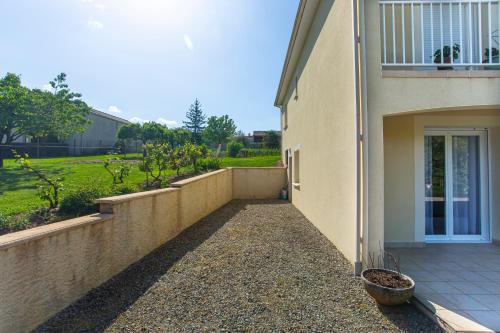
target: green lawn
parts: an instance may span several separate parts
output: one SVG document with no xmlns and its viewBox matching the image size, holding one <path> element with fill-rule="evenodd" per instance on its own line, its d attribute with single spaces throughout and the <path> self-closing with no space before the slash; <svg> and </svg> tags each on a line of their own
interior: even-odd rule
<svg viewBox="0 0 500 333">
<path fill-rule="evenodd" d="M 21 169 L 15 164 L 14 160 L 6 160 L 4 169 L 0 169 L 0 215 L 13 215 L 29 211 L 45 205 L 45 203 L 38 198 L 36 186 L 37 180 L 35 176 Z M 31 159 L 33 166 L 38 167 L 50 174 L 62 177 L 65 191 L 70 191 L 74 188 L 89 183 L 101 183 L 106 186 L 111 186 L 111 178 L 104 168 L 101 162 L 108 156 L 104 155 L 97 156 L 73 157 L 38 159 Z M 223 167 L 264 167 L 275 166 L 280 159 L 280 156 L 262 156 L 264 157 L 244 158 L 222 158 Z M 140 185 L 145 179 L 144 173 L 140 172 L 135 160 L 139 155 L 130 155 L 127 157 L 132 165 L 130 175 L 127 179 L 129 183 Z M 174 170 L 168 173 L 175 174 Z M 187 169 L 183 171 L 191 171 Z"/>
</svg>

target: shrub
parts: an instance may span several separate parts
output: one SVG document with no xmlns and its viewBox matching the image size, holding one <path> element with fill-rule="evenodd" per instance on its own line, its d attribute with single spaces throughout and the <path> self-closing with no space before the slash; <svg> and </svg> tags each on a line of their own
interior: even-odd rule
<svg viewBox="0 0 500 333">
<path fill-rule="evenodd" d="M 215 170 L 217 170 L 221 168 L 222 164 L 221 160 L 216 158 L 206 158 L 208 159 L 201 160 L 199 163 L 199 168 L 204 171 Z"/>
<path fill-rule="evenodd" d="M 243 157 L 249 157 L 268 156 L 279 156 L 281 153 L 279 149 L 253 149 L 243 148 L 240 152 L 240 156 Z"/>
<path fill-rule="evenodd" d="M 187 157 L 189 161 L 189 162 L 193 167 L 194 172 L 197 172 L 199 168 L 198 164 L 199 160 L 203 157 L 203 152 L 200 146 L 193 144 L 187 143 L 189 144 L 184 145 L 183 148 Z"/>
<path fill-rule="evenodd" d="M 237 157 L 242 149 L 243 149 L 243 144 L 239 142 L 235 141 L 230 141 L 227 145 L 226 150 L 227 148 L 227 154 L 231 157 Z"/>
<path fill-rule="evenodd" d="M 6 231 L 11 232 L 26 229 L 31 223 L 30 218 L 30 214 L 28 213 L 22 213 L 24 214 L 8 216 L 1 214 L 0 215 L 0 231 Z"/>
<path fill-rule="evenodd" d="M 111 175 L 112 179 L 113 186 L 124 183 L 124 179 L 129 175 L 130 171 L 130 165 L 114 154 L 110 154 L 107 160 L 104 161 L 103 165 L 107 172 Z"/>
<path fill-rule="evenodd" d="M 137 192 L 138 188 L 137 186 L 129 184 L 122 184 L 115 186 L 113 189 L 113 195 L 123 195 Z"/>
<path fill-rule="evenodd" d="M 61 201 L 59 213 L 66 216 L 80 216 L 95 213 L 99 211 L 99 206 L 95 202 L 96 199 L 108 196 L 112 194 L 110 190 L 98 184 L 87 184 L 73 190 L 65 195 Z"/>
<path fill-rule="evenodd" d="M 62 182 L 62 178 L 55 178 L 49 177 L 46 173 L 39 169 L 34 167 L 29 159 L 27 154 L 22 155 L 18 154 L 15 150 L 11 150 L 15 158 L 15 162 L 19 164 L 21 168 L 36 175 L 40 183 L 38 186 L 38 194 L 41 199 L 49 202 L 49 208 L 52 209 L 59 207 L 60 196 L 60 192 L 64 190 Z"/>
</svg>

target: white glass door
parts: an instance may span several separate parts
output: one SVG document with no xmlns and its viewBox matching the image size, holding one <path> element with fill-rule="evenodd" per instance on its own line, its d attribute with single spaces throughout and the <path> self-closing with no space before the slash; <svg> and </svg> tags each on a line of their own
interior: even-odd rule
<svg viewBox="0 0 500 333">
<path fill-rule="evenodd" d="M 489 237 L 489 231 L 487 201 L 488 195 L 487 172 L 486 131 L 429 131 L 425 134 L 425 232 L 427 241 L 487 241 Z"/>
</svg>

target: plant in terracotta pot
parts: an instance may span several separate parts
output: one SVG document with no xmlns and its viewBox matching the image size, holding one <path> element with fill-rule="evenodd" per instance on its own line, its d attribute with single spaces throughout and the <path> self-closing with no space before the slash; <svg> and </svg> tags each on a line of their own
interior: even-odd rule
<svg viewBox="0 0 500 333">
<path fill-rule="evenodd" d="M 459 58 L 460 50 L 460 45 L 455 43 L 451 49 L 451 47 L 447 45 L 442 48 L 439 48 L 435 51 L 433 56 L 435 65 L 436 64 L 450 64 L 452 63 L 451 59 L 456 60 Z M 438 70 L 449 70 L 454 68 L 451 66 L 438 66 Z"/>
<path fill-rule="evenodd" d="M 399 261 L 389 252 L 382 250 L 376 267 L 374 258 L 370 253 L 370 268 L 364 270 L 361 275 L 365 289 L 379 304 L 391 306 L 400 305 L 408 301 L 413 296 L 415 287 L 415 282 L 408 276 L 401 273 L 400 268 Z"/>
</svg>

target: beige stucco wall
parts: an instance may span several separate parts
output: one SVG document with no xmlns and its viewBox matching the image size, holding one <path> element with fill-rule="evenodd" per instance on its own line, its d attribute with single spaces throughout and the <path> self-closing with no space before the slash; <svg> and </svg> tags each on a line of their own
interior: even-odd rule
<svg viewBox="0 0 500 333">
<path fill-rule="evenodd" d="M 226 204 L 232 200 L 232 169 L 223 169 L 207 174 L 191 178 L 172 184 L 173 187 L 181 188 L 179 212 L 183 227 L 188 227 L 207 215 Z"/>
<path fill-rule="evenodd" d="M 287 149 L 300 152 L 300 186 L 291 186 L 291 197 L 294 205 L 327 237 L 334 243 L 351 262 L 355 262 L 356 198 L 356 152 L 354 79 L 352 11 L 352 1 L 346 0 L 321 1 L 296 70 L 298 85 L 296 90 L 294 79 L 288 88 L 284 103 L 288 117 L 288 128 L 283 130 L 283 155 Z"/>
<path fill-rule="evenodd" d="M 384 231 L 386 242 L 390 241 L 395 242 L 413 242 L 415 230 L 413 221 L 414 221 L 415 208 L 414 185 L 415 181 L 414 176 L 414 116 L 407 116 L 405 117 L 394 117 L 385 119 L 384 124 L 384 144 L 385 186 L 385 198 L 384 202 L 385 208 L 385 216 Z"/>
<path fill-rule="evenodd" d="M 286 183 L 286 168 L 232 168 L 233 180 L 233 199 L 258 199 L 279 198 L 281 189 L 283 188 Z"/>
<path fill-rule="evenodd" d="M 233 199 L 233 186 L 238 199 L 247 198 L 276 199 L 280 189 L 285 183 L 285 170 L 281 168 L 246 169 L 239 167 L 233 176 L 233 169 L 224 169 L 175 183 L 176 188 L 172 188 L 100 199 L 101 213 L 0 236 L 0 332 L 28 332 L 92 289 L 98 286 L 177 235 L 182 231 Z"/>
<path fill-rule="evenodd" d="M 490 204 L 490 219 L 493 239 L 500 240 L 500 207 L 496 204 L 500 199 L 500 110 L 466 110 L 456 111 L 421 113 L 399 116 L 388 117 L 384 119 L 385 201 L 384 233 L 385 243 L 390 246 L 405 246 L 411 243 L 425 243 L 424 186 L 424 132 L 426 128 L 484 128 L 488 130 L 489 137 L 488 150 L 489 148 Z"/>
<path fill-rule="evenodd" d="M 482 108 L 500 108 L 500 78 L 447 78 L 429 77 L 425 78 L 393 77 L 383 77 L 381 69 L 380 14 L 378 1 L 364 1 L 365 5 L 366 75 L 367 89 L 368 145 L 368 234 L 366 238 L 368 242 L 368 251 L 376 251 L 380 243 L 384 244 L 384 207 L 388 207 L 384 202 L 384 163 L 384 144 L 383 117 L 400 113 L 429 110 L 437 110 L 445 108 L 460 109 L 472 106 L 477 112 Z M 446 70 L 441 73 L 433 73 L 445 75 Z M 394 219 L 393 215 L 390 220 Z"/>
<path fill-rule="evenodd" d="M 0 237 L 0 328 L 0 332 L 24 332 L 30 330 L 93 288 L 98 286 L 167 241 L 179 232 L 176 207 L 179 189 L 167 189 L 128 201 L 124 201 L 113 205 L 113 215 L 94 215 L 57 223 Z"/>
</svg>

